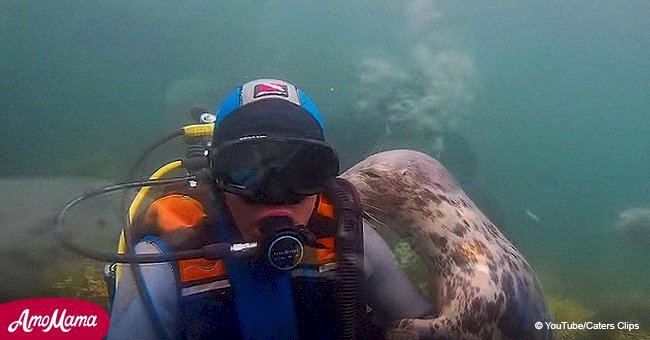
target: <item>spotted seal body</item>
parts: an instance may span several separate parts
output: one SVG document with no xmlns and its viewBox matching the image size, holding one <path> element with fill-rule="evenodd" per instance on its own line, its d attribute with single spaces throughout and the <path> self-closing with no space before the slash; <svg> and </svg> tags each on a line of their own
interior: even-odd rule
<svg viewBox="0 0 650 340">
<path fill-rule="evenodd" d="M 360 193 L 364 209 L 374 222 L 388 226 L 396 233 L 412 240 L 414 249 L 428 268 L 436 287 L 435 300 L 438 312 L 430 318 L 401 320 L 397 328 L 418 333 L 420 338 L 469 339 L 552 339 L 552 333 L 548 330 L 535 330 L 535 322 L 550 321 L 549 316 L 539 284 L 530 266 L 519 252 L 473 203 L 441 164 L 425 154 L 409 150 L 394 150 L 372 155 L 341 175 L 356 186 Z"/>
</svg>

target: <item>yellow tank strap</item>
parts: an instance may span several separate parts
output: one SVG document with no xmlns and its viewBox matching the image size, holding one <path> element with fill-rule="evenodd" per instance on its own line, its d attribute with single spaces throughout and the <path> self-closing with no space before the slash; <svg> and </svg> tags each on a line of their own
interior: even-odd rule
<svg viewBox="0 0 650 340">
<path fill-rule="evenodd" d="M 142 187 L 135 196 L 129 208 L 128 214 L 129 220 L 129 224 L 131 224 L 142 202 L 150 190 L 150 187 Z M 158 179 L 163 177 L 173 171 L 182 167 L 182 160 L 177 160 L 164 165 L 153 173 L 148 179 Z M 117 254 L 126 254 L 126 239 L 124 234 L 124 230 L 122 230 L 119 237 Z M 116 289 L 120 280 L 122 268 L 122 264 L 117 264 L 116 269 Z"/>
</svg>

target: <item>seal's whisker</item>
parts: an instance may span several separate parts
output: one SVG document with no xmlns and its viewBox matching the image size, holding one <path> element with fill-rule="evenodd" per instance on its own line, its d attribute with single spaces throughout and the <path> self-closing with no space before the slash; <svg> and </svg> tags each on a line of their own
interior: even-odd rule
<svg viewBox="0 0 650 340">
<path fill-rule="evenodd" d="M 378 140 L 377 140 L 375 144 L 371 147 L 369 151 L 365 156 L 366 157 L 379 153 L 383 151 L 384 151 L 384 143 L 386 138 L 387 137 L 383 136 Z"/>
<path fill-rule="evenodd" d="M 380 152 L 383 151 L 384 145 L 385 137 L 380 138 L 377 142 L 373 147 L 371 151 L 371 154 L 375 154 Z"/>
<path fill-rule="evenodd" d="M 364 217 L 367 217 L 370 221 L 374 222 L 380 226 L 389 229 L 389 226 L 385 223 L 380 220 L 370 212 L 364 211 Z"/>
<path fill-rule="evenodd" d="M 367 207 L 384 213 L 388 213 L 388 211 L 384 209 L 374 205 L 367 203 L 362 203 L 362 204 L 364 208 L 364 212 L 366 210 L 365 208 Z"/>
</svg>

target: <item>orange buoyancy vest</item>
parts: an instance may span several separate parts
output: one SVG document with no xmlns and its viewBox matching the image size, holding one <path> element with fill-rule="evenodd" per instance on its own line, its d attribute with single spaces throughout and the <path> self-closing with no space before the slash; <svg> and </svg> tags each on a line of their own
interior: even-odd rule
<svg viewBox="0 0 650 340">
<path fill-rule="evenodd" d="M 197 230 L 201 224 L 209 217 L 202 203 L 188 195 L 175 193 L 158 198 L 149 205 L 143 214 L 142 223 L 151 226 L 164 236 L 178 238 L 182 233 Z M 336 259 L 335 242 L 336 224 L 334 207 L 330 199 L 321 193 L 318 198 L 317 204 L 308 226 L 314 228 L 318 241 L 324 248 L 305 247 L 305 254 L 301 262 L 294 270 L 299 272 L 308 269 L 315 269 L 319 274 L 337 268 Z M 181 284 L 181 296 L 191 295 L 211 290 L 228 287 L 227 270 L 224 260 L 209 260 L 202 258 L 180 260 L 177 264 L 179 280 Z M 193 233 L 192 237 L 201 237 Z"/>
</svg>

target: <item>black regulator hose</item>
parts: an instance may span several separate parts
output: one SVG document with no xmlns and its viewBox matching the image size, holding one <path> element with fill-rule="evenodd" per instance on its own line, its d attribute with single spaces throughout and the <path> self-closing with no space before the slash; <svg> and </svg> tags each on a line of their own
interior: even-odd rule
<svg viewBox="0 0 650 340">
<path fill-rule="evenodd" d="M 363 280 L 363 238 L 362 217 L 359 197 L 355 187 L 349 182 L 343 179 L 337 178 L 333 190 L 335 199 L 334 203 L 338 218 L 338 228 L 336 241 L 337 253 L 341 255 L 339 259 L 339 284 L 338 288 L 339 300 L 339 311 L 341 319 L 341 339 L 354 339 L 362 335 L 359 331 L 362 316 L 360 296 L 361 287 Z"/>
<path fill-rule="evenodd" d="M 115 252 L 104 252 L 82 247 L 70 240 L 67 236 L 64 229 L 64 222 L 67 212 L 82 201 L 94 197 L 129 188 L 137 188 L 145 186 L 165 185 L 175 183 L 191 181 L 201 181 L 202 174 L 178 177 L 128 182 L 104 187 L 97 190 L 87 192 L 75 198 L 66 205 L 59 214 L 55 222 L 54 234 L 58 242 L 66 249 L 84 257 L 104 262 L 119 263 L 156 263 L 198 258 L 219 259 L 232 255 L 245 254 L 256 248 L 256 244 L 250 243 L 238 244 L 216 243 L 207 245 L 201 248 L 174 252 L 167 254 L 128 254 L 119 254 Z M 129 249 L 128 228 L 130 221 L 126 216 L 123 229 L 127 243 L 127 250 Z"/>
<path fill-rule="evenodd" d="M 126 174 L 126 181 L 133 181 L 136 176 L 136 172 L 138 169 L 151 153 L 163 145 L 172 140 L 183 135 L 183 130 L 178 130 L 180 131 L 175 131 L 164 136 L 160 139 L 151 145 L 145 150 L 142 152 L 136 161 Z M 123 200 L 122 199 L 121 211 L 127 211 L 127 207 L 131 198 L 125 194 Z"/>
<path fill-rule="evenodd" d="M 164 185 L 178 182 L 191 180 L 196 178 L 196 176 L 191 175 L 187 176 L 164 179 L 147 180 L 128 182 L 104 187 L 97 190 L 86 192 L 67 203 L 57 217 L 55 222 L 54 233 L 57 240 L 64 248 L 88 258 L 109 262 L 121 262 L 115 261 L 117 258 L 117 254 L 111 253 L 106 253 L 80 247 L 68 239 L 65 234 L 64 226 L 64 219 L 68 211 L 82 201 L 94 197 L 108 194 L 112 192 L 130 188 L 139 188 L 146 186 Z M 131 262 L 127 260 L 122 262 Z"/>
<path fill-rule="evenodd" d="M 178 130 L 164 136 L 144 150 L 138 158 L 127 174 L 127 180 L 132 180 L 135 175 L 136 171 L 142 164 L 150 154 L 158 148 L 175 138 L 183 136 L 183 130 Z"/>
</svg>

